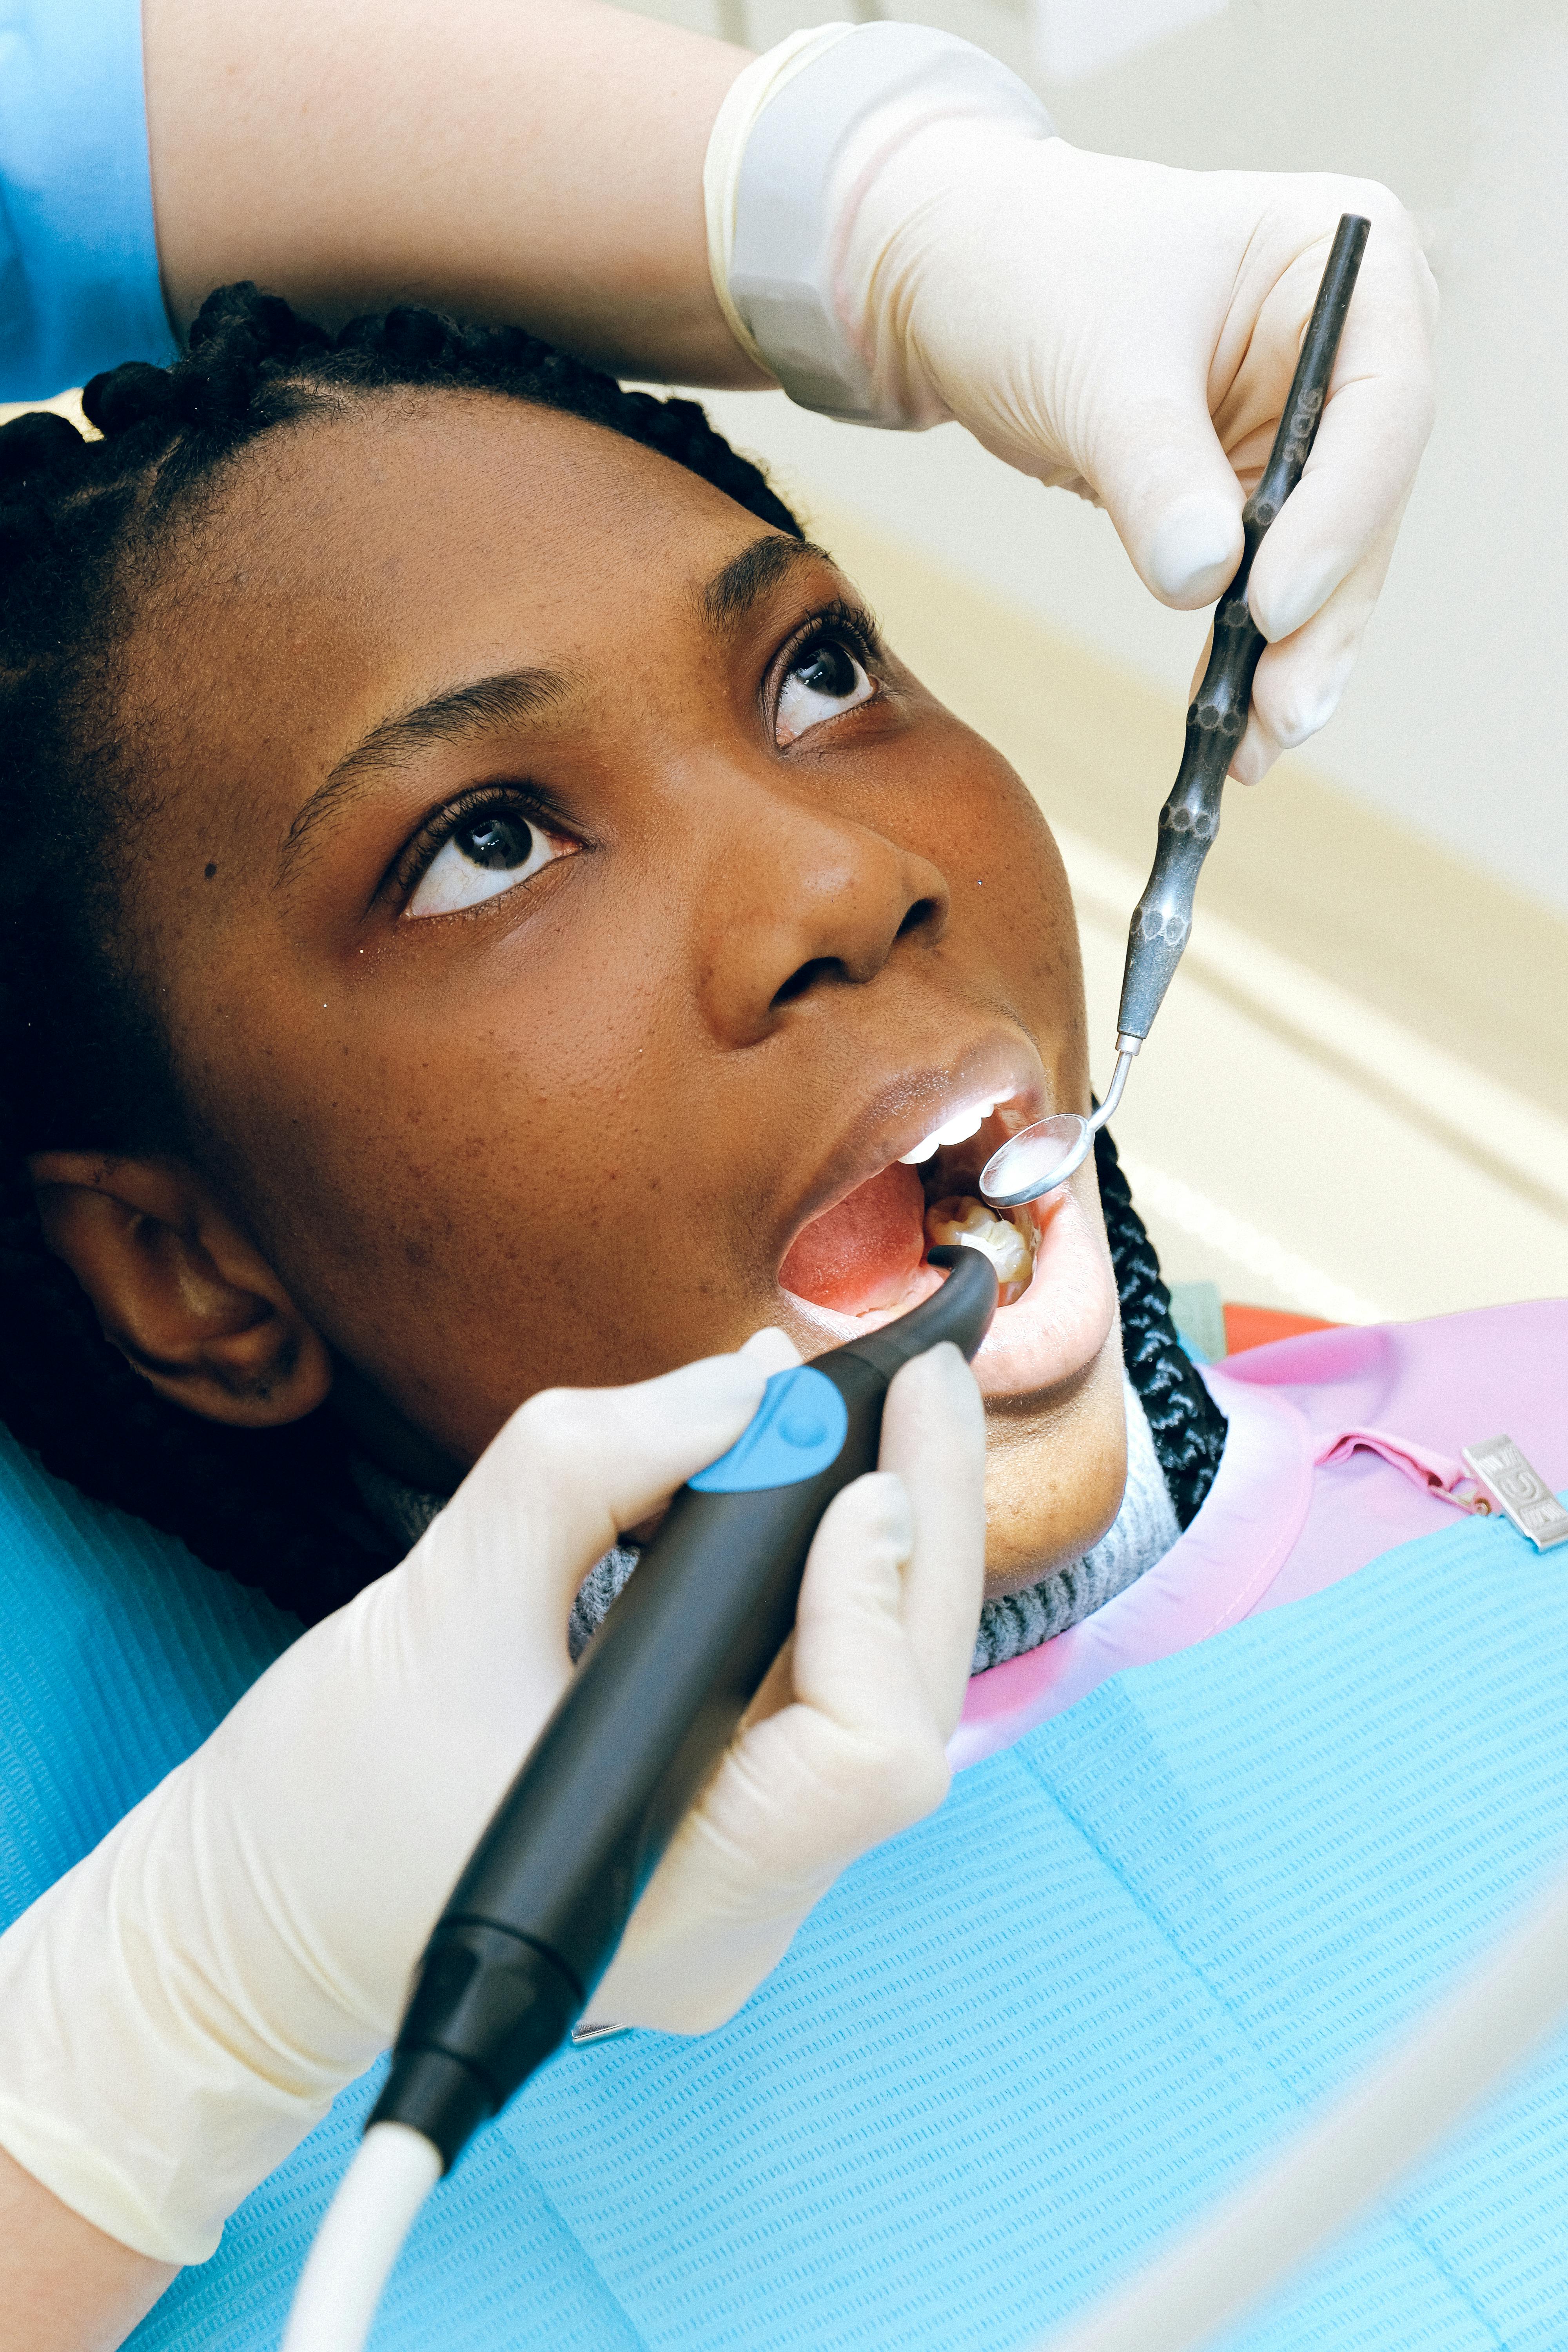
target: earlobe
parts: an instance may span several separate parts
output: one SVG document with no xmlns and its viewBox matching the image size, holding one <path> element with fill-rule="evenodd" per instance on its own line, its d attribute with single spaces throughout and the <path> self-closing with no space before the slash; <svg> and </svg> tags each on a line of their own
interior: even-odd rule
<svg viewBox="0 0 1568 2352">
<path fill-rule="evenodd" d="M 332 1383 L 331 1354 L 255 1246 L 215 1201 L 201 1177 L 179 1161 L 80 1152 L 43 1152 L 28 1162 L 37 1207 L 47 1246 L 70 1267 L 92 1303 L 106 1337 L 151 1386 L 199 1416 L 237 1426 L 261 1428 L 295 1422 L 321 1403 Z"/>
</svg>

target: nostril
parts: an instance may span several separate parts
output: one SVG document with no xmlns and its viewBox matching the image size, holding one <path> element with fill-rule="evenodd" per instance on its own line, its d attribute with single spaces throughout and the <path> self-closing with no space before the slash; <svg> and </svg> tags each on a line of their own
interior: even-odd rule
<svg viewBox="0 0 1568 2352">
<path fill-rule="evenodd" d="M 776 990 L 771 1001 L 771 1009 L 776 1011 L 800 999 L 821 983 L 845 984 L 868 980 L 882 964 L 885 948 L 861 968 L 858 958 L 820 957 L 804 961 Z M 894 940 L 925 931 L 941 932 L 945 911 L 942 900 L 927 896 L 910 905 L 899 926 Z"/>
<path fill-rule="evenodd" d="M 925 898 L 913 902 L 902 920 L 896 936 L 900 939 L 921 929 L 939 926 L 943 909 L 935 898 Z"/>
<path fill-rule="evenodd" d="M 849 978 L 844 963 L 837 958 L 817 958 L 803 963 L 776 991 L 771 1002 L 773 1009 L 776 1010 L 795 1001 L 823 981 L 842 982 Z"/>
</svg>

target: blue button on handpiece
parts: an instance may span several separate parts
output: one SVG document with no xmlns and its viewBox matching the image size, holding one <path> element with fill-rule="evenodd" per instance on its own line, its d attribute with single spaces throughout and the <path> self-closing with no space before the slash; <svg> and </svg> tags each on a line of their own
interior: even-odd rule
<svg viewBox="0 0 1568 2352">
<path fill-rule="evenodd" d="M 847 1427 L 847 1411 L 842 1393 L 826 1376 L 806 1366 L 771 1376 L 756 1415 L 731 1448 L 688 1483 L 698 1492 L 736 1494 L 785 1486 L 811 1478 L 830 1465 L 841 1450 Z"/>
</svg>

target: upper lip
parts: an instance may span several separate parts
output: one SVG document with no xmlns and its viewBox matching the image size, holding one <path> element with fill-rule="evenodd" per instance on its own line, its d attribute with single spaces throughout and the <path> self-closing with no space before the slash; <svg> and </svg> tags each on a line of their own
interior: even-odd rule
<svg viewBox="0 0 1568 2352">
<path fill-rule="evenodd" d="M 1026 1039 L 1014 1035 L 988 1038 L 946 1068 L 905 1071 L 885 1081 L 840 1135 L 806 1194 L 798 1202 L 779 1255 L 781 1264 L 799 1232 L 972 1104 L 1005 1101 L 1022 1126 L 1042 1117 L 1046 1082 L 1038 1057 Z"/>
</svg>

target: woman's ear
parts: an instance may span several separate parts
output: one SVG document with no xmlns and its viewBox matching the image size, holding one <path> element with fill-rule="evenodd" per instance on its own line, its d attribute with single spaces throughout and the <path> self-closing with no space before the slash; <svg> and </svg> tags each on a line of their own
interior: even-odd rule
<svg viewBox="0 0 1568 2352">
<path fill-rule="evenodd" d="M 332 1382 L 330 1351 L 251 1243 L 218 1207 L 201 1178 L 178 1160 L 54 1150 L 31 1156 L 29 1167 L 46 1243 L 73 1271 L 94 1306 L 105 1336 L 154 1389 L 197 1415 L 233 1425 L 262 1429 L 296 1421 L 322 1402 Z"/>
</svg>

